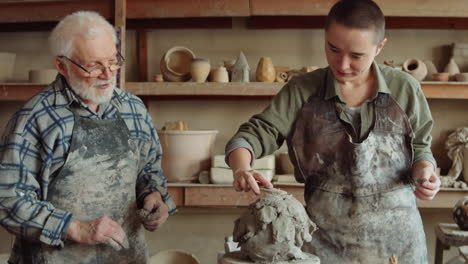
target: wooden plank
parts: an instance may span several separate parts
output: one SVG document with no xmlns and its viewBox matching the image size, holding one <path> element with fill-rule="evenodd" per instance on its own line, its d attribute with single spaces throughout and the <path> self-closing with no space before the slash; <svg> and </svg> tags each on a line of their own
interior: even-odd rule
<svg viewBox="0 0 468 264">
<path fill-rule="evenodd" d="M 125 46 L 126 40 L 126 0 L 115 0 L 114 15 L 114 20 L 117 33 L 119 41 L 118 46 L 119 51 L 125 59 L 126 44 Z M 119 70 L 117 82 L 118 82 L 118 87 L 124 90 L 126 89 L 125 84 L 125 63 L 122 68 Z"/>
<path fill-rule="evenodd" d="M 168 188 L 168 192 L 171 196 L 176 206 L 184 206 L 184 187 L 173 187 L 169 186 Z"/>
<path fill-rule="evenodd" d="M 232 28 L 232 18 L 228 17 L 199 17 L 195 18 L 164 18 L 142 19 L 129 19 L 127 22 L 127 27 L 133 29 L 180 29 L 215 28 Z"/>
<path fill-rule="evenodd" d="M 439 99 L 468 99 L 468 83 L 446 82 L 425 82 L 421 84 L 421 85 L 426 98 Z"/>
<path fill-rule="evenodd" d="M 143 29 L 138 29 L 137 32 L 137 60 L 139 81 L 142 82 L 150 81 L 148 78 L 148 62 L 147 57 L 148 59 L 147 38 L 147 31 Z M 150 80 L 153 81 L 155 80 Z"/>
<path fill-rule="evenodd" d="M 248 18 L 247 28 L 252 29 L 323 29 L 325 25 L 326 16 L 306 16 L 252 16 Z M 468 18 L 435 17 L 386 17 L 386 29 L 468 29 Z"/>
<path fill-rule="evenodd" d="M 417 199 L 417 204 L 419 208 L 453 208 L 453 207 L 457 201 L 468 195 L 468 190 L 447 189 L 443 189 L 437 194 L 433 200 L 429 201 L 421 200 Z"/>
<path fill-rule="evenodd" d="M 126 85 L 128 91 L 137 95 L 144 96 L 182 96 L 186 95 L 195 96 L 255 96 L 273 96 L 279 91 L 284 84 L 280 83 L 264 83 L 260 82 L 244 83 L 200 83 L 202 84 L 191 82 L 165 82 L 161 83 L 151 82 L 144 83 L 128 82 Z"/>
<path fill-rule="evenodd" d="M 447 0 L 442 3 L 438 0 L 375 0 L 381 8 L 385 16 L 416 17 L 467 17 L 468 9 L 468 5 L 466 1 L 454 0 Z M 326 16 L 333 5 L 338 0 L 297 0 L 293 1 L 275 0 L 251 0 L 251 15 L 256 16 L 303 16 L 307 15 L 318 16 Z"/>
<path fill-rule="evenodd" d="M 27 100 L 47 87 L 47 85 L 38 84 L 24 83 L 19 83 L 17 84 L 0 84 L 0 101 L 25 101 Z"/>
<path fill-rule="evenodd" d="M 250 15 L 249 0 L 176 0 L 134 0 L 129 1 L 127 10 L 128 18 L 149 18 L 200 17 L 224 17 L 222 16 L 233 17 L 246 16 Z"/>
<path fill-rule="evenodd" d="M 83 10 L 96 11 L 108 19 L 112 19 L 114 17 L 113 6 L 113 0 L 98 0 L 62 1 L 55 1 L 51 0 L 49 1 L 18 1 L 4 2 L 0 3 L 0 23 L 35 22 L 54 21 L 58 21 L 69 14 L 79 10 Z"/>
</svg>

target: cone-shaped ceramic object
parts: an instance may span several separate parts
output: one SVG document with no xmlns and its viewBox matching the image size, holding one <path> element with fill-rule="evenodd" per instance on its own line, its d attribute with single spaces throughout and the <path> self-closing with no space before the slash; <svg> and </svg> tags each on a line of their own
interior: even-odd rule
<svg viewBox="0 0 468 264">
<path fill-rule="evenodd" d="M 236 62 L 232 67 L 231 82 L 249 82 L 250 80 L 250 67 L 244 54 L 241 52 Z"/>
<path fill-rule="evenodd" d="M 455 58 L 451 58 L 449 62 L 446 66 L 444 70 L 444 72 L 448 72 L 450 76 L 449 79 L 450 81 L 454 81 L 455 79 L 455 75 L 461 72 L 457 64 L 454 59 Z"/>
</svg>

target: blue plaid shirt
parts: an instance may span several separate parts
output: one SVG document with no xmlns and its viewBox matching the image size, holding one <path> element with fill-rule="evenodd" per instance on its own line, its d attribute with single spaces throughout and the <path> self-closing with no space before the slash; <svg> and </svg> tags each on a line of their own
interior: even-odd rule
<svg viewBox="0 0 468 264">
<path fill-rule="evenodd" d="M 110 102 L 100 106 L 97 113 L 92 110 L 69 88 L 63 76 L 58 75 L 56 79 L 49 87 L 33 97 L 16 113 L 9 122 L 0 143 L 0 224 L 20 239 L 31 241 L 40 241 L 47 244 L 57 246 L 63 246 L 63 241 L 66 237 L 67 228 L 72 218 L 72 214 L 47 202 L 49 184 L 59 172 L 65 162 L 71 141 L 74 122 L 74 116 L 70 108 L 74 103 L 78 108 L 78 114 L 83 117 L 94 119 L 117 119 L 119 113 L 129 129 L 130 135 L 150 145 L 148 152 L 141 155 L 138 179 L 136 186 L 137 203 L 141 204 L 145 196 L 154 191 L 160 192 L 171 214 L 175 213 L 176 209 L 174 202 L 167 192 L 166 179 L 162 174 L 161 165 L 162 153 L 159 140 L 150 116 L 141 100 L 137 97 L 120 89 L 116 89 Z"/>
</svg>

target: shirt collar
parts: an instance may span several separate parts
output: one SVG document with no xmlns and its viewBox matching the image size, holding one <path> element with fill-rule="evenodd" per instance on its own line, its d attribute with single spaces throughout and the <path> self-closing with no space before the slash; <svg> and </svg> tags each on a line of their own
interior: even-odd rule
<svg viewBox="0 0 468 264">
<path fill-rule="evenodd" d="M 54 90 L 55 94 L 54 102 L 57 107 L 63 106 L 61 107 L 69 106 L 74 103 L 76 103 L 81 106 L 86 107 L 82 99 L 72 91 L 63 75 L 58 74 L 54 82 L 51 84 Z M 120 89 L 114 89 L 113 96 L 109 104 L 103 105 L 107 108 L 106 106 L 112 105 L 119 109 L 121 108 L 123 102 L 129 99 L 129 95 Z"/>
<path fill-rule="evenodd" d="M 327 78 L 326 85 L 327 89 L 325 91 L 325 99 L 328 100 L 334 97 L 338 97 L 343 103 L 344 101 L 342 98 L 341 92 L 339 86 L 339 84 L 334 77 L 334 76 L 330 68 L 328 66 L 327 74 Z M 377 91 L 376 96 L 377 96 L 378 93 L 383 93 L 390 94 L 390 91 L 387 85 L 384 77 L 377 63 L 374 61 L 372 65 L 374 71 L 373 72 L 376 78 L 377 87 Z M 370 99 L 375 99 L 375 97 L 373 98 Z M 329 89 L 332 88 L 334 89 Z"/>
</svg>

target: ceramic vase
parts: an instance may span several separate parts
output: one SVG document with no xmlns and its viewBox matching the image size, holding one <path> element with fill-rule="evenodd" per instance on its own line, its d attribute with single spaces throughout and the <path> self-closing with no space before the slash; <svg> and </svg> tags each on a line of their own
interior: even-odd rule
<svg viewBox="0 0 468 264">
<path fill-rule="evenodd" d="M 210 68 L 211 68 L 209 60 L 201 58 L 196 58 L 192 60 L 190 72 L 191 73 L 192 79 L 194 82 L 201 83 L 205 82 L 210 72 Z"/>
<path fill-rule="evenodd" d="M 452 81 L 455 80 L 455 75 L 461 72 L 457 64 L 453 58 L 451 58 L 449 62 L 446 66 L 444 70 L 444 72 L 448 72 L 450 76 L 450 79 L 448 79 Z"/>
<path fill-rule="evenodd" d="M 413 58 L 406 60 L 403 64 L 403 70 L 411 75 L 416 79 L 421 82 L 426 76 L 428 72 L 426 65 L 420 60 L 418 59 Z"/>
<path fill-rule="evenodd" d="M 276 78 L 276 71 L 272 62 L 271 58 L 267 57 L 262 57 L 259 62 L 257 68 L 256 73 L 256 77 L 257 81 L 262 82 L 274 82 Z"/>
<path fill-rule="evenodd" d="M 458 201 L 453 209 L 453 217 L 455 222 L 459 227 L 460 229 L 464 230 L 468 230 L 468 196 L 465 196 L 465 197 Z"/>
<path fill-rule="evenodd" d="M 220 67 L 214 70 L 212 74 L 212 81 L 215 82 L 221 83 L 225 83 L 229 82 L 229 76 L 227 71 L 225 67 L 221 66 Z"/>
<path fill-rule="evenodd" d="M 438 71 L 436 67 L 432 61 L 430 60 L 423 60 L 423 63 L 426 65 L 427 69 L 427 74 L 425 79 L 423 80 L 430 81 L 431 81 L 434 73 L 438 73 Z"/>
</svg>

